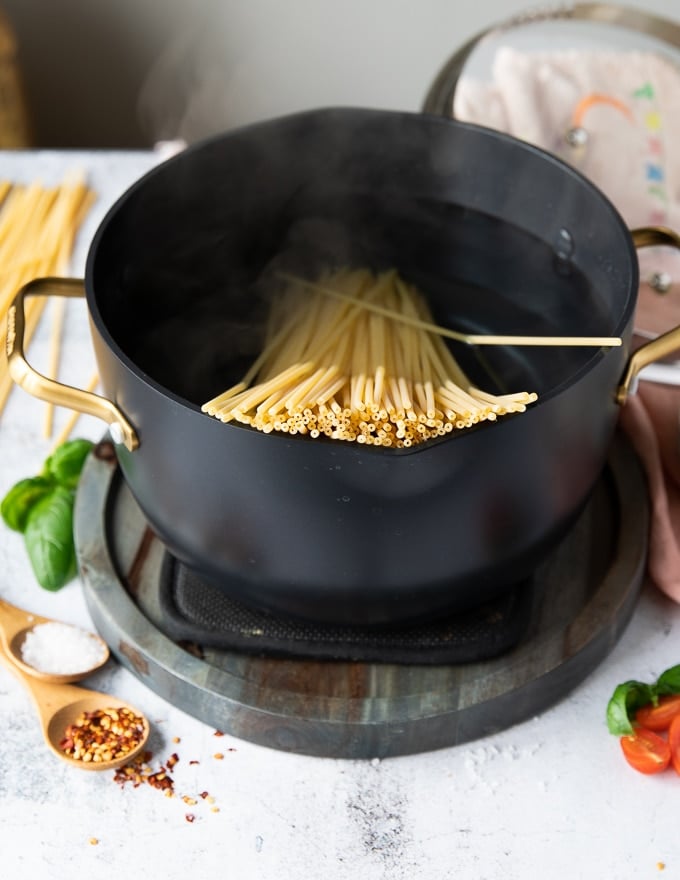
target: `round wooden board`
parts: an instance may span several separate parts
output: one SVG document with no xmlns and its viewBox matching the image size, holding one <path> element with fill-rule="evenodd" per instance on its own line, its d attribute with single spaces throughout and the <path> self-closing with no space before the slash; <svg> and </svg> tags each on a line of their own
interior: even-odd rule
<svg viewBox="0 0 680 880">
<path fill-rule="evenodd" d="M 158 695 L 217 729 L 253 743 L 300 754 L 361 759 L 413 754 L 463 743 L 500 731 L 540 713 L 567 695 L 610 653 L 631 617 L 644 578 L 649 518 L 646 481 L 628 441 L 617 435 L 602 476 L 575 527 L 537 571 L 534 605 L 528 633 L 512 650 L 490 661 L 450 666 L 435 666 L 278 659 L 205 649 L 200 657 L 173 641 L 163 632 L 163 619 L 158 602 L 159 578 L 166 549 L 150 530 L 119 472 L 110 442 L 102 441 L 90 457 L 81 476 L 75 511 L 76 542 L 86 601 L 95 625 L 119 661 Z"/>
</svg>

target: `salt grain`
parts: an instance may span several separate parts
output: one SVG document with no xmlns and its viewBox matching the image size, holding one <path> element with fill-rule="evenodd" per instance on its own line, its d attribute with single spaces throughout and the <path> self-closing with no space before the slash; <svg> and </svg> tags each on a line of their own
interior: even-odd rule
<svg viewBox="0 0 680 880">
<path fill-rule="evenodd" d="M 49 622 L 37 625 L 27 632 L 21 648 L 22 661 L 40 672 L 50 674 L 76 674 L 98 666 L 106 658 L 106 648 L 98 638 L 79 627 L 57 622 Z"/>
</svg>

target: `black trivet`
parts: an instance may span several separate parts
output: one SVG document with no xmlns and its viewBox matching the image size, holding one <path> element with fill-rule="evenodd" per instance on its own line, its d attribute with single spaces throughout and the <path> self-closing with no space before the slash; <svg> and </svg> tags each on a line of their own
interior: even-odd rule
<svg viewBox="0 0 680 880">
<path fill-rule="evenodd" d="M 530 581 L 514 587 L 487 604 L 431 623 L 376 629 L 324 624 L 287 618 L 249 607 L 232 599 L 221 590 L 205 582 L 194 572 L 166 552 L 161 571 L 159 601 L 164 620 L 164 630 L 172 639 L 202 646 L 273 657 L 355 661 L 378 663 L 442 664 L 475 662 L 494 658 L 515 646 L 526 632 L 531 615 L 533 585 Z"/>
</svg>

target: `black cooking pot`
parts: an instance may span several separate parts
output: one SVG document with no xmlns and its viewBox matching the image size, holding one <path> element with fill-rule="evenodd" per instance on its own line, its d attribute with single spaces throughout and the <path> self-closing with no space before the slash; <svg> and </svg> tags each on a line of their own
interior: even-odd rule
<svg viewBox="0 0 680 880">
<path fill-rule="evenodd" d="M 29 368 L 22 355 L 23 296 L 46 292 L 76 296 L 80 282 L 38 281 L 25 288 L 13 308 L 9 356 L 13 379 L 38 396 L 98 415 L 110 422 L 122 473 L 153 529 L 176 557 L 245 603 L 321 621 L 374 624 L 408 621 L 481 603 L 526 576 L 575 520 L 603 468 L 628 382 L 645 362 L 679 344 L 678 332 L 629 358 L 639 274 L 632 236 L 611 203 L 584 178 L 556 158 L 502 134 L 430 115 L 334 108 L 304 113 L 236 130 L 190 148 L 147 174 L 117 201 L 96 232 L 87 261 L 85 287 L 104 399 L 48 382 Z M 425 292 L 438 324 L 474 332 L 618 337 L 620 347 L 457 347 L 454 353 L 476 383 L 490 391 L 535 390 L 540 399 L 525 412 L 404 450 L 390 450 L 331 440 L 261 433 L 245 425 L 222 423 L 201 412 L 200 405 L 239 379 L 259 350 L 267 303 L 261 278 L 278 265 L 306 272 L 329 262 L 395 269 Z M 671 232 L 637 232 L 641 244 L 676 241 Z"/>
</svg>

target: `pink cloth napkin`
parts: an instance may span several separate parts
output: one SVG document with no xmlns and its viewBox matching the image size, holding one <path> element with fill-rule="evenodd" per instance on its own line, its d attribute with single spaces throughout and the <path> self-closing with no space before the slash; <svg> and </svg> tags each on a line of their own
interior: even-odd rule
<svg viewBox="0 0 680 880">
<path fill-rule="evenodd" d="M 648 562 L 648 574 L 651 581 L 663 592 L 675 601 L 680 603 L 680 389 L 666 387 L 650 383 L 640 383 L 637 394 L 630 396 L 621 411 L 620 426 L 627 435 L 640 459 L 647 477 L 651 507 Z"/>
</svg>

